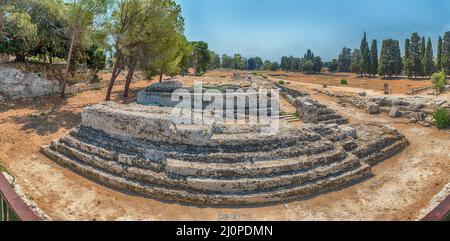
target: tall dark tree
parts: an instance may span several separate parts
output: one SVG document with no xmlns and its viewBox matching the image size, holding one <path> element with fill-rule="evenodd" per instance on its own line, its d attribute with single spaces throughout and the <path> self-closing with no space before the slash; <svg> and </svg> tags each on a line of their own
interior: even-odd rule
<svg viewBox="0 0 450 241">
<path fill-rule="evenodd" d="M 323 64 L 321 60 L 321 57 L 317 56 L 315 57 L 314 57 L 312 61 L 313 61 L 313 71 L 316 73 L 320 73 L 322 68 Z"/>
<path fill-rule="evenodd" d="M 372 42 L 370 54 L 370 75 L 375 76 L 377 76 L 376 75 L 378 71 L 378 51 L 377 40 L 373 40 Z"/>
<path fill-rule="evenodd" d="M 421 41 L 420 56 L 421 62 L 420 76 L 425 76 L 424 70 L 425 68 L 427 55 L 426 57 L 426 42 L 425 37 L 422 37 Z"/>
<path fill-rule="evenodd" d="M 359 74 L 361 74 L 361 51 L 359 49 L 355 49 L 352 54 L 351 71 L 351 72 Z"/>
<path fill-rule="evenodd" d="M 380 56 L 378 72 L 380 76 L 386 76 L 386 75 L 390 77 L 401 74 L 402 64 L 402 60 L 400 50 L 399 42 L 393 39 L 383 40 L 382 50 Z"/>
<path fill-rule="evenodd" d="M 438 48 L 437 53 L 436 70 L 439 71 L 441 71 L 442 67 L 442 43 L 443 41 L 441 36 L 439 36 L 437 50 Z"/>
<path fill-rule="evenodd" d="M 446 32 L 444 35 L 442 45 L 442 55 L 441 66 L 441 70 L 445 72 L 446 76 L 450 74 L 450 32 Z"/>
<path fill-rule="evenodd" d="M 410 50 L 410 39 L 406 39 L 405 44 L 405 50 L 404 65 L 404 69 L 405 73 L 408 77 L 408 78 L 412 76 L 412 66 Z"/>
<path fill-rule="evenodd" d="M 332 60 L 329 64 L 328 68 L 330 72 L 334 72 L 338 71 L 338 60 L 334 59 L 332 59 Z"/>
<path fill-rule="evenodd" d="M 361 42 L 361 48 L 360 46 L 361 56 L 361 60 L 360 65 L 361 63 L 360 71 L 361 77 L 363 74 L 367 74 L 370 73 L 370 52 L 367 39 L 366 33 L 364 33 L 364 36 Z"/>
<path fill-rule="evenodd" d="M 410 39 L 409 56 L 409 61 L 408 66 L 410 66 L 410 71 L 411 75 L 415 77 L 420 76 L 421 72 L 422 72 L 421 59 L 421 40 L 418 34 L 419 33 L 413 33 Z"/>
<path fill-rule="evenodd" d="M 196 74 L 201 74 L 207 71 L 208 65 L 210 61 L 210 53 L 208 49 L 208 45 L 206 42 L 200 41 L 198 42 L 193 42 L 194 49 L 194 53 Z"/>
<path fill-rule="evenodd" d="M 280 67 L 282 70 L 287 70 L 289 69 L 289 65 L 288 58 L 287 56 L 284 56 L 281 58 Z"/>
<path fill-rule="evenodd" d="M 431 76 L 434 70 L 434 66 L 433 49 L 431 39 L 432 38 L 428 38 L 427 46 L 426 47 L 426 52 L 423 61 L 423 72 L 424 76 L 432 77 Z"/>
<path fill-rule="evenodd" d="M 350 48 L 348 48 L 344 47 L 338 58 L 338 71 L 341 72 L 351 72 L 352 56 L 352 52 Z"/>
</svg>

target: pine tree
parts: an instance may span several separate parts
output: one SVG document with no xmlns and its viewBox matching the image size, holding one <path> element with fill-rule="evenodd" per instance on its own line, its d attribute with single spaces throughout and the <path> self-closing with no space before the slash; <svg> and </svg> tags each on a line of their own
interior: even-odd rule
<svg viewBox="0 0 450 241">
<path fill-rule="evenodd" d="M 439 36 L 438 43 L 437 49 L 438 48 L 437 56 L 436 69 L 438 72 L 442 70 L 442 38 L 443 37 Z"/>
<path fill-rule="evenodd" d="M 352 52 L 350 48 L 347 48 L 345 46 L 339 56 L 338 61 L 338 71 L 341 72 L 351 72 L 352 54 Z"/>
<path fill-rule="evenodd" d="M 370 73 L 370 52 L 367 40 L 366 32 L 365 34 L 364 32 L 364 36 L 361 42 L 361 48 L 360 46 L 361 56 L 361 64 L 360 71 L 361 75 Z"/>
<path fill-rule="evenodd" d="M 424 70 L 423 69 L 424 76 L 430 77 L 433 72 L 434 63 L 433 56 L 433 50 L 432 45 L 431 38 L 428 38 L 428 39 L 425 56 L 423 61 L 424 65 L 423 64 Z"/>
<path fill-rule="evenodd" d="M 404 70 L 406 75 L 410 78 L 412 74 L 411 65 L 410 45 L 410 40 L 408 39 L 406 39 L 405 44 L 405 51 L 404 66 Z"/>
<path fill-rule="evenodd" d="M 374 76 L 376 76 L 376 75 L 378 71 L 378 53 L 377 44 L 377 40 L 373 40 L 372 43 L 370 53 L 370 74 Z"/>
</svg>

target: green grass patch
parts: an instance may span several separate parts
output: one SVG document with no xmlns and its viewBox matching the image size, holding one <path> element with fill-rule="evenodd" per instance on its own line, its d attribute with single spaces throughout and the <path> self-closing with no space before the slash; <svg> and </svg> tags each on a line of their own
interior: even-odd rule
<svg viewBox="0 0 450 241">
<path fill-rule="evenodd" d="M 442 109 L 438 109 L 434 114 L 434 119 L 436 120 L 436 124 L 437 128 L 441 129 L 445 129 L 449 127 L 450 125 L 450 117 L 449 113 L 447 109 L 441 108 Z"/>
<path fill-rule="evenodd" d="M 342 79 L 340 82 L 341 85 L 348 85 L 348 81 L 346 79 Z"/>
</svg>

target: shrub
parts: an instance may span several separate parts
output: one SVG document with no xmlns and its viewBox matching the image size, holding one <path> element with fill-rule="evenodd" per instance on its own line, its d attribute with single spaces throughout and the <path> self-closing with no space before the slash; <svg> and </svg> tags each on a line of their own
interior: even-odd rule
<svg viewBox="0 0 450 241">
<path fill-rule="evenodd" d="M 450 118 L 449 113 L 447 109 L 441 108 L 436 111 L 434 115 L 434 119 L 436 120 L 436 126 L 440 129 L 444 129 L 450 126 Z"/>
<path fill-rule="evenodd" d="M 348 85 L 348 81 L 345 79 L 343 79 L 340 81 L 341 85 Z"/>
<path fill-rule="evenodd" d="M 446 77 L 444 72 L 440 72 L 432 75 L 432 80 L 434 88 L 436 91 L 436 92 L 440 93 L 445 90 L 445 87 L 447 83 L 446 81 Z"/>
<path fill-rule="evenodd" d="M 323 88 L 327 88 L 328 86 L 325 84 L 323 84 Z"/>
<path fill-rule="evenodd" d="M 278 83 L 281 85 L 284 85 L 286 83 L 282 80 L 281 79 Z"/>
</svg>

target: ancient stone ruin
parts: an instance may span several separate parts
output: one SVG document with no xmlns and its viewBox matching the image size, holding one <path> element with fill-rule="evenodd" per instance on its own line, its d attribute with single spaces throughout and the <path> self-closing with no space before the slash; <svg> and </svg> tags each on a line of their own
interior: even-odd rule
<svg viewBox="0 0 450 241">
<path fill-rule="evenodd" d="M 335 189 L 362 179 L 371 175 L 371 166 L 401 151 L 407 144 L 405 138 L 394 129 L 375 124 L 341 125 L 343 118 L 316 102 L 303 100 L 299 93 L 282 94 L 291 96 L 300 109 L 309 110 L 310 106 L 303 107 L 308 101 L 315 113 L 316 119 L 300 127 L 294 127 L 285 121 L 280 121 L 280 130 L 276 133 L 268 135 L 260 131 L 265 126 L 250 124 L 231 124 L 177 125 L 171 120 L 172 104 L 161 101 L 160 94 L 172 91 L 179 84 L 171 83 L 166 86 L 154 85 L 140 95 L 150 95 L 153 99 L 142 97 L 139 102 L 148 101 L 157 105 L 121 105 L 109 102 L 88 107 L 83 112 L 81 125 L 74 129 L 67 135 L 42 148 L 43 152 L 58 163 L 105 184 L 160 199 L 198 204 L 221 205 L 243 205 L 272 203 L 307 197 Z"/>
<path fill-rule="evenodd" d="M 340 94 L 325 90 L 316 89 L 317 92 L 325 94 L 329 96 L 339 98 L 341 103 L 348 103 L 357 108 L 366 110 L 370 114 L 375 114 L 384 113 L 393 118 L 407 118 L 412 123 L 417 123 L 423 126 L 428 127 L 435 125 L 435 121 L 433 115 L 437 109 L 442 108 L 450 109 L 450 104 L 447 100 L 438 98 L 432 99 L 420 96 L 406 97 L 384 96 L 368 96 L 363 92 L 357 95 Z"/>
</svg>

